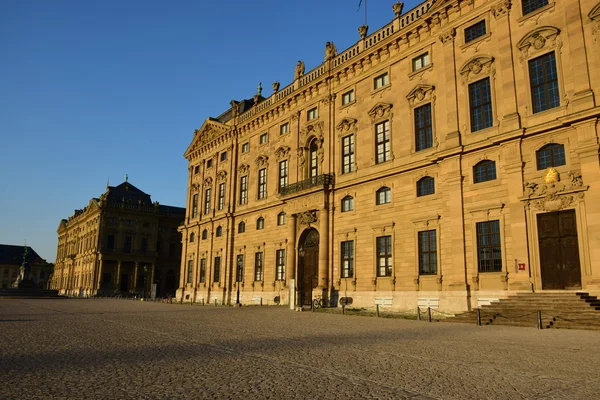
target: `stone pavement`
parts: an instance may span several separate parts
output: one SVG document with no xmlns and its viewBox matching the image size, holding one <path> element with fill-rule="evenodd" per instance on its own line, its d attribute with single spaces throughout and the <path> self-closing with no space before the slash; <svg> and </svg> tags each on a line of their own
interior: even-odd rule
<svg viewBox="0 0 600 400">
<path fill-rule="evenodd" d="M 5 300 L 0 301 L 0 399 L 310 399 L 384 398 L 389 399 L 593 399 L 600 393 L 600 333 L 592 331 L 542 330 L 508 327 L 480 327 L 468 325 L 295 312 L 283 307 L 208 307 L 104 299 L 42 300 Z"/>
</svg>

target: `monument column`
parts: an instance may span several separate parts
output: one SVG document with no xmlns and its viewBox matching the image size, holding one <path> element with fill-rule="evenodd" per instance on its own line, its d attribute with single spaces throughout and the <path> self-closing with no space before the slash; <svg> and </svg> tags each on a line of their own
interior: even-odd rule
<svg viewBox="0 0 600 400">
<path fill-rule="evenodd" d="M 329 223 L 328 210 L 324 209 L 319 212 L 319 256 L 318 275 L 319 279 L 318 283 L 318 287 L 323 290 L 327 289 L 329 249 L 328 243 L 329 241 Z"/>
</svg>

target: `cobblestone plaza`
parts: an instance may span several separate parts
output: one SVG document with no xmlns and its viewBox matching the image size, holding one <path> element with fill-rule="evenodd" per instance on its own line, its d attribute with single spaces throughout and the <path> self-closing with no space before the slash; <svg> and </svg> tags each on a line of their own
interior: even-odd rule
<svg viewBox="0 0 600 400">
<path fill-rule="evenodd" d="M 240 308 L 136 302 L 125 300 L 6 300 L 0 301 L 0 334 L 4 342 L 0 352 L 0 399 L 196 399 L 207 398 L 284 399 L 299 398 L 482 399 L 522 399 L 526 398 L 577 399 L 598 398 L 600 382 L 597 372 L 600 365 L 599 333 L 591 331 L 550 330 L 504 327 L 495 327 L 336 315 L 323 313 L 294 312 L 284 307 L 246 307 Z"/>
</svg>

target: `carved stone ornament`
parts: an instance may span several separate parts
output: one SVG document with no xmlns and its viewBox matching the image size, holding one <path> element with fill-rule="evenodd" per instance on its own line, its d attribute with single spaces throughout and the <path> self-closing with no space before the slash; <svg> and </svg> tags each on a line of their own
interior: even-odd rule
<svg viewBox="0 0 600 400">
<path fill-rule="evenodd" d="M 309 124 L 303 128 L 300 132 L 300 142 L 305 143 L 309 137 L 314 136 L 320 139 L 324 138 L 323 137 L 323 128 L 324 124 L 323 121 L 316 121 L 316 122 Z"/>
<path fill-rule="evenodd" d="M 479 77 L 480 74 L 487 75 L 489 74 L 494 75 L 495 73 L 494 62 L 494 58 L 490 56 L 486 55 L 481 55 L 479 56 L 475 56 L 470 59 L 461 67 L 460 72 L 464 83 L 468 83 Z"/>
<path fill-rule="evenodd" d="M 367 36 L 368 32 L 369 25 L 361 25 L 358 29 L 358 31 L 360 35 L 361 38 L 363 39 Z"/>
<path fill-rule="evenodd" d="M 556 211 L 567 207 L 577 200 L 584 198 L 584 192 L 590 186 L 584 186 L 580 172 L 571 171 L 567 173 L 568 179 L 561 181 L 560 173 L 554 168 L 548 168 L 543 179 L 543 183 L 529 182 L 524 182 L 524 197 L 520 200 L 526 201 L 528 205 L 532 205 L 536 208 L 543 211 Z"/>
<path fill-rule="evenodd" d="M 435 98 L 434 93 L 434 86 L 429 85 L 425 85 L 419 84 L 414 88 L 410 91 L 406 97 L 408 100 L 411 107 L 421 102 L 429 102 Z"/>
<path fill-rule="evenodd" d="M 352 132 L 355 128 L 357 121 L 356 119 L 350 118 L 344 118 L 336 127 L 339 132 L 342 133 L 347 132 L 352 130 Z"/>
<path fill-rule="evenodd" d="M 452 28 L 444 32 L 439 36 L 439 40 L 444 44 L 451 43 L 454 39 L 456 32 L 455 28 Z"/>
<path fill-rule="evenodd" d="M 552 48 L 556 47 L 558 44 L 558 35 L 560 31 L 558 28 L 550 26 L 545 26 L 534 29 L 526 35 L 517 43 L 517 47 L 521 52 L 520 60 L 522 61 L 543 49 L 547 47 Z"/>
<path fill-rule="evenodd" d="M 268 156 L 264 155 L 259 155 L 255 160 L 255 165 L 259 167 L 265 166 L 267 164 L 268 160 Z"/>
<path fill-rule="evenodd" d="M 218 181 L 222 181 L 226 180 L 227 174 L 228 173 L 224 170 L 219 170 L 217 174 L 217 179 Z"/>
<path fill-rule="evenodd" d="M 278 92 L 280 87 L 280 83 L 281 82 L 277 81 L 273 83 L 272 84 L 272 88 L 274 93 Z"/>
<path fill-rule="evenodd" d="M 308 211 L 298 214 L 298 222 L 302 225 L 309 225 L 313 223 L 317 222 L 317 217 L 315 212 L 313 211 Z"/>
<path fill-rule="evenodd" d="M 298 164 L 301 169 L 304 165 L 306 160 L 306 153 L 305 155 L 306 149 L 303 147 L 299 147 L 297 150 Z"/>
<path fill-rule="evenodd" d="M 501 1 L 494 5 L 493 5 L 491 9 L 492 13 L 496 19 L 508 15 L 510 11 L 511 5 L 511 4 L 510 0 L 501 0 Z"/>
<path fill-rule="evenodd" d="M 390 118 L 391 114 L 392 104 L 386 103 L 378 103 L 370 110 L 369 110 L 368 114 L 371 118 L 373 121 Z"/>
<path fill-rule="evenodd" d="M 200 185 L 197 183 L 192 183 L 191 188 L 192 186 L 192 191 L 198 191 L 200 189 Z"/>
<path fill-rule="evenodd" d="M 207 187 L 212 185 L 213 180 L 212 179 L 211 177 L 208 177 L 204 180 L 203 185 L 203 186 Z"/>
<path fill-rule="evenodd" d="M 250 166 L 249 165 L 244 163 L 245 164 L 241 164 L 238 168 L 238 172 L 241 174 L 247 174 L 249 171 Z"/>
<path fill-rule="evenodd" d="M 278 160 L 287 157 L 291 149 L 287 146 L 280 146 L 275 152 L 275 154 Z"/>
<path fill-rule="evenodd" d="M 195 130 L 195 134 L 199 134 L 199 140 L 200 144 L 203 144 L 213 140 L 215 138 L 228 130 L 228 127 L 219 127 L 212 123 L 208 123 L 199 130 Z"/>
<path fill-rule="evenodd" d="M 402 14 L 404 3 L 402 2 L 396 2 L 392 7 L 394 13 L 396 17 L 400 17 Z"/>
<path fill-rule="evenodd" d="M 593 7 L 588 16 L 593 22 L 592 29 L 592 33 L 594 37 L 594 40 L 597 41 L 599 36 L 600 36 L 600 3 L 597 4 L 597 5 Z"/>
</svg>

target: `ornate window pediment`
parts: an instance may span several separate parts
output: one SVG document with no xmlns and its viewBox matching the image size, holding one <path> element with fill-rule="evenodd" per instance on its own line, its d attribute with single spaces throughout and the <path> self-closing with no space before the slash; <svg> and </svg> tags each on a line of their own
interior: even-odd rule
<svg viewBox="0 0 600 400">
<path fill-rule="evenodd" d="M 255 164 L 259 167 L 264 166 L 267 164 L 268 160 L 268 156 L 264 155 L 259 155 L 255 160 Z"/>
<path fill-rule="evenodd" d="M 250 166 L 247 164 L 243 163 L 238 167 L 238 171 L 240 174 L 244 174 L 248 173 Z"/>
<path fill-rule="evenodd" d="M 368 114 L 371 118 L 374 121 L 382 119 L 387 119 L 391 117 L 391 110 L 393 106 L 392 104 L 386 103 L 378 103 L 370 110 L 369 110 Z"/>
<path fill-rule="evenodd" d="M 552 26 L 544 26 L 535 29 L 526 35 L 517 43 L 517 47 L 521 52 L 520 60 L 526 59 L 532 55 L 545 49 L 551 49 L 556 48 L 559 42 L 558 39 L 558 35 L 561 31 L 557 28 Z"/>
<path fill-rule="evenodd" d="M 410 105 L 414 106 L 419 103 L 423 102 L 427 102 L 431 101 L 435 99 L 434 91 L 435 87 L 430 85 L 419 84 L 410 91 L 406 97 L 408 100 Z"/>
<path fill-rule="evenodd" d="M 355 129 L 356 124 L 358 120 L 351 118 L 345 118 L 341 120 L 341 121 L 336 127 L 339 132 L 340 130 L 340 133 L 347 132 Z"/>
<path fill-rule="evenodd" d="M 490 74 L 495 75 L 494 61 L 494 57 L 486 55 L 482 55 L 480 56 L 475 56 L 470 59 L 463 65 L 459 71 L 463 79 L 463 83 L 468 83 L 473 81 L 479 77 L 480 75 L 483 76 Z"/>
<path fill-rule="evenodd" d="M 206 187 L 211 186 L 213 181 L 211 177 L 208 177 L 204 180 L 203 185 Z"/>
<path fill-rule="evenodd" d="M 218 181 L 222 181 L 226 179 L 227 175 L 227 172 L 224 170 L 220 170 L 217 174 L 217 179 Z"/>
<path fill-rule="evenodd" d="M 588 16 L 592 21 L 594 21 L 592 29 L 592 32 L 594 36 L 594 40 L 598 40 L 598 36 L 600 36 L 600 3 L 597 4 L 597 5 L 593 7 Z"/>
<path fill-rule="evenodd" d="M 300 137 L 301 143 L 306 141 L 310 136 L 314 136 L 320 139 L 324 138 L 323 137 L 323 128 L 324 124 L 323 121 L 316 121 L 306 125 L 300 132 Z"/>
<path fill-rule="evenodd" d="M 291 149 L 287 146 L 280 146 L 275 152 L 275 154 L 278 160 L 283 158 L 287 157 Z"/>
</svg>

